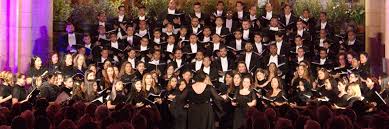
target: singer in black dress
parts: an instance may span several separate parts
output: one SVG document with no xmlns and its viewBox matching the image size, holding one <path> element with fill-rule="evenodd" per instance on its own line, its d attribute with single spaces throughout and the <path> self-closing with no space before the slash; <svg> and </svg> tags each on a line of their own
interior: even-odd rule
<svg viewBox="0 0 389 129">
<path fill-rule="evenodd" d="M 256 96 L 252 89 L 252 83 L 251 76 L 249 75 L 243 77 L 242 82 L 240 86 L 240 89 L 236 91 L 235 95 L 232 101 L 232 105 L 236 107 L 234 112 L 233 129 L 239 129 L 246 126 L 245 125 L 247 116 L 246 114 L 249 108 L 249 107 L 253 107 L 256 106 Z"/>
<path fill-rule="evenodd" d="M 188 115 L 188 128 L 186 129 L 214 129 L 214 113 L 212 105 L 210 100 L 215 101 L 225 100 L 226 96 L 221 97 L 217 93 L 213 86 L 209 85 L 205 82 L 207 78 L 209 79 L 206 74 L 202 71 L 197 71 L 193 79 L 195 83 L 187 87 L 183 92 L 181 96 L 179 96 L 179 103 L 189 102 Z"/>
</svg>

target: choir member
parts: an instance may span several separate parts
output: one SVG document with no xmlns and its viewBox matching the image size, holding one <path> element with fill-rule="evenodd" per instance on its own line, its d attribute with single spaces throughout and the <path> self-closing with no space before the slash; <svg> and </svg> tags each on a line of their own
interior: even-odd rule
<svg viewBox="0 0 389 129">
<path fill-rule="evenodd" d="M 107 108 L 110 109 L 115 109 L 115 107 L 119 104 L 123 103 L 127 98 L 125 97 L 127 97 L 127 93 L 125 93 L 124 86 L 122 81 L 115 81 L 113 84 L 110 96 L 108 101 L 107 102 Z"/>
<path fill-rule="evenodd" d="M 117 77 L 113 66 L 108 66 L 106 70 L 105 68 L 102 72 L 102 76 L 103 75 L 102 81 L 100 85 L 104 86 L 102 87 L 104 88 L 99 90 L 107 89 L 109 90 L 115 81 L 119 80 L 118 79 Z"/>
<path fill-rule="evenodd" d="M 27 77 L 30 78 L 41 76 L 44 76 L 45 72 L 47 75 L 47 71 L 42 64 L 42 61 L 40 57 L 36 56 L 32 57 L 30 64 L 30 68 L 27 74 Z"/>
<path fill-rule="evenodd" d="M 74 64 L 73 66 L 77 74 L 81 74 L 83 75 L 87 67 L 86 63 L 86 59 L 85 55 L 79 54 L 77 54 L 74 58 L 73 64 Z"/>
<path fill-rule="evenodd" d="M 247 19 L 249 17 L 249 13 L 245 11 L 244 10 L 245 6 L 243 2 L 241 1 L 237 1 L 235 5 L 235 12 L 233 16 L 233 19 L 236 21 L 242 21 L 243 19 Z"/>
<path fill-rule="evenodd" d="M 155 80 L 152 75 L 153 74 L 147 73 L 143 75 L 142 84 L 142 91 L 146 97 L 151 96 L 149 95 L 153 95 L 157 96 L 153 99 L 155 100 L 148 100 L 154 103 L 161 104 L 162 104 L 162 99 L 160 95 L 161 91 L 159 87 L 157 85 Z"/>
<path fill-rule="evenodd" d="M 62 73 L 66 76 L 72 76 L 76 74 L 77 72 L 75 68 L 73 67 L 77 64 L 73 64 L 73 58 L 72 54 L 69 53 L 65 55 L 63 59 L 62 68 Z"/>
<path fill-rule="evenodd" d="M 297 17 L 292 13 L 292 9 L 290 5 L 286 4 L 283 8 L 283 13 L 279 18 L 279 20 L 282 26 L 289 31 L 294 31 L 296 30 L 295 26 L 296 28 Z"/>
<path fill-rule="evenodd" d="M 29 95 L 28 97 L 28 94 L 25 89 L 25 84 L 26 86 L 25 81 L 26 81 L 25 79 L 25 75 L 19 73 L 19 74 L 16 75 L 16 81 L 14 87 L 13 85 L 12 94 L 12 103 L 13 105 L 17 103 L 22 103 L 27 102 L 30 97 Z"/>
<path fill-rule="evenodd" d="M 267 99 L 269 99 L 269 104 L 266 105 L 271 106 L 280 106 L 286 103 L 286 101 L 284 95 L 285 94 L 283 90 L 283 85 L 281 79 L 278 77 L 273 77 L 271 80 L 271 90 L 266 95 Z"/>
<path fill-rule="evenodd" d="M 327 31 L 329 35 L 333 35 L 334 31 L 334 29 L 332 25 L 328 21 L 327 13 L 325 12 L 320 12 L 320 16 L 317 24 L 315 27 L 316 30 L 321 30 L 323 29 Z"/>
<path fill-rule="evenodd" d="M 14 78 L 13 77 L 12 73 L 7 71 L 2 71 L 0 74 L 0 78 L 1 82 L 0 87 L 0 105 L 8 107 L 10 107 L 12 99 L 13 81 Z"/>
<path fill-rule="evenodd" d="M 217 18 L 216 16 L 215 25 L 215 26 L 212 30 L 213 33 L 216 34 L 217 34 L 223 37 L 228 35 L 230 32 L 230 30 L 224 26 L 222 25 L 224 25 L 224 21 L 222 17 L 218 16 Z"/>
<path fill-rule="evenodd" d="M 270 22 L 273 17 L 277 17 L 273 11 L 273 7 L 271 3 L 269 2 L 267 3 L 266 4 L 264 10 L 264 11 L 261 16 L 261 23 L 262 27 L 268 27 Z"/>
<path fill-rule="evenodd" d="M 257 68 L 258 66 L 259 68 L 260 61 L 259 63 L 260 56 L 253 52 L 253 46 L 251 42 L 247 42 L 244 46 L 244 50 L 245 52 L 241 57 L 240 61 L 244 61 L 247 67 L 247 71 L 251 73 L 251 72 L 255 72 L 253 70 Z"/>
<path fill-rule="evenodd" d="M 136 69 L 136 73 L 135 74 L 137 79 L 142 79 L 143 76 L 146 72 L 146 64 L 144 62 L 140 61 L 137 63 Z"/>
<path fill-rule="evenodd" d="M 176 88 L 172 93 L 170 98 L 173 98 L 173 101 L 171 105 L 170 103 L 170 108 L 173 118 L 174 123 L 173 125 L 173 129 L 181 129 L 186 128 L 187 122 L 187 114 L 185 106 L 183 106 L 177 105 L 176 98 L 178 98 L 178 96 L 180 96 L 186 87 L 187 85 L 185 80 L 181 80 L 180 79 L 179 84 Z"/>
<path fill-rule="evenodd" d="M 59 56 L 60 55 L 56 52 L 51 52 L 49 58 L 50 56 L 50 59 L 47 64 L 46 68 L 47 68 L 49 74 L 56 73 L 54 72 L 61 71 L 61 66 Z"/>
<path fill-rule="evenodd" d="M 247 112 L 249 107 L 253 107 L 256 106 L 256 96 L 253 90 L 252 91 L 253 86 L 251 76 L 244 76 L 238 90 L 237 89 L 234 97 L 234 101 L 231 101 L 231 104 L 235 107 L 233 125 L 233 129 L 238 129 L 242 127 L 246 127 L 246 123 L 247 117 L 246 112 Z"/>
<path fill-rule="evenodd" d="M 133 105 L 137 108 L 139 108 L 145 106 L 144 98 L 145 98 L 144 94 L 142 92 L 142 80 L 135 80 L 132 85 L 131 91 L 130 91 L 129 95 L 130 95 L 127 101 L 129 103 Z"/>
<path fill-rule="evenodd" d="M 124 63 L 123 63 L 120 69 L 119 75 L 118 77 L 123 84 L 128 84 L 132 82 L 134 80 L 135 80 L 136 77 L 135 72 L 136 72 L 135 69 L 132 68 L 132 64 L 130 62 L 126 62 Z"/>
<path fill-rule="evenodd" d="M 76 50 L 71 46 L 81 44 L 82 35 L 81 37 L 80 35 L 75 33 L 75 27 L 72 22 L 68 22 L 66 25 L 66 34 L 61 36 L 57 45 L 57 49 L 59 53 L 63 53 L 61 55 L 64 53 L 66 53 L 68 51 L 72 52 L 76 52 Z"/>
</svg>

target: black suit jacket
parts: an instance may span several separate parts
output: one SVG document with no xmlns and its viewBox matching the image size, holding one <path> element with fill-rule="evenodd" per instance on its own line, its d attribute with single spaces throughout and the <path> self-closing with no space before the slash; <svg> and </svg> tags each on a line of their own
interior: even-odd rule
<svg viewBox="0 0 389 129">
<path fill-rule="evenodd" d="M 288 24 L 286 24 L 286 18 L 285 14 L 284 14 L 280 16 L 279 19 L 279 20 L 281 24 L 285 29 L 292 30 L 296 30 L 296 26 L 297 18 L 294 14 L 291 14 L 290 19 Z"/>
<path fill-rule="evenodd" d="M 67 51 L 67 47 L 69 46 L 68 38 L 68 34 L 64 34 L 66 35 L 62 35 L 59 39 L 57 46 L 57 51 L 61 52 L 65 52 Z M 76 33 L 75 34 L 76 40 L 76 44 L 81 44 L 82 40 L 82 36 L 80 34 Z"/>
<path fill-rule="evenodd" d="M 260 57 L 256 54 L 252 52 L 250 62 L 250 66 L 245 66 L 248 67 L 249 70 L 254 70 L 252 71 L 248 71 L 251 72 L 255 72 L 255 69 L 259 67 L 260 67 L 261 63 L 260 65 Z M 246 53 L 245 53 L 240 57 L 239 61 L 241 61 L 245 62 Z"/>
</svg>

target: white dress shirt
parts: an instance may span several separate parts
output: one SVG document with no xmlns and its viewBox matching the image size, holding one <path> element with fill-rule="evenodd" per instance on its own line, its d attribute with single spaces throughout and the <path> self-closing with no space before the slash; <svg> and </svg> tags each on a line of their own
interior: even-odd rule
<svg viewBox="0 0 389 129">
<path fill-rule="evenodd" d="M 145 20 L 147 18 L 144 16 L 139 16 L 139 18 L 138 16 L 139 20 Z"/>
<path fill-rule="evenodd" d="M 299 63 L 304 60 L 304 56 L 302 57 L 297 57 L 297 62 Z"/>
<path fill-rule="evenodd" d="M 271 20 L 272 16 L 272 11 L 268 12 L 266 12 L 266 16 L 265 19 L 270 20 Z"/>
<path fill-rule="evenodd" d="M 279 28 L 277 27 L 270 27 L 269 30 L 275 31 L 279 31 Z"/>
<path fill-rule="evenodd" d="M 323 29 L 325 29 L 327 22 L 321 22 L 320 24 L 320 28 Z"/>
<path fill-rule="evenodd" d="M 154 42 L 158 44 L 162 41 L 161 40 L 160 38 L 154 38 L 153 42 Z"/>
<path fill-rule="evenodd" d="M 280 55 L 282 45 L 282 41 L 280 42 L 276 42 L 277 50 L 277 54 Z"/>
<path fill-rule="evenodd" d="M 130 45 L 134 44 L 133 43 L 133 36 L 127 36 L 127 40 Z"/>
<path fill-rule="evenodd" d="M 177 65 L 177 67 L 180 67 L 182 63 L 182 59 L 176 59 L 175 61 Z"/>
<path fill-rule="evenodd" d="M 212 39 L 209 37 L 205 37 L 205 35 L 202 42 L 208 42 Z"/>
<path fill-rule="evenodd" d="M 204 72 L 209 75 L 210 73 L 210 66 L 206 67 L 203 67 L 203 72 Z"/>
<path fill-rule="evenodd" d="M 200 27 L 199 25 L 195 27 L 192 26 L 192 28 L 193 32 L 191 33 L 196 34 L 197 34 Z"/>
<path fill-rule="evenodd" d="M 222 27 L 216 27 L 216 32 L 215 33 L 219 35 L 221 35 L 221 33 Z"/>
<path fill-rule="evenodd" d="M 213 46 L 213 51 L 218 50 L 219 50 L 220 46 L 220 43 L 214 43 Z"/>
<path fill-rule="evenodd" d="M 243 30 L 243 39 L 245 40 L 249 40 L 250 39 L 249 34 L 249 29 L 245 30 Z"/>
<path fill-rule="evenodd" d="M 245 63 L 248 70 L 249 70 L 250 65 L 251 61 L 252 52 L 246 52 L 245 55 Z"/>
<path fill-rule="evenodd" d="M 123 22 L 124 16 L 125 15 L 120 16 L 120 14 L 118 17 L 118 21 L 121 22 Z"/>
<path fill-rule="evenodd" d="M 237 11 L 238 17 L 238 19 L 243 19 L 243 11 L 239 11 L 238 13 Z"/>
<path fill-rule="evenodd" d="M 105 28 L 105 22 L 100 22 L 99 20 L 99 26 L 104 26 Z"/>
<path fill-rule="evenodd" d="M 324 40 L 326 39 L 322 39 L 320 38 L 319 42 L 319 46 L 322 47 L 324 46 Z"/>
<path fill-rule="evenodd" d="M 348 46 L 353 45 L 354 45 L 355 41 L 355 38 L 354 40 L 350 40 L 352 41 L 348 40 L 347 45 L 350 45 Z"/>
<path fill-rule="evenodd" d="M 197 53 L 197 48 L 198 50 L 197 44 L 190 44 L 191 49 L 192 53 Z"/>
<path fill-rule="evenodd" d="M 168 14 L 175 14 L 175 10 L 173 10 L 168 8 Z"/>
<path fill-rule="evenodd" d="M 285 18 L 286 24 L 284 25 L 288 25 L 290 21 L 291 13 L 288 15 L 289 14 L 285 14 Z"/>
<path fill-rule="evenodd" d="M 147 46 L 142 46 L 141 44 L 140 49 L 140 51 L 144 51 L 148 50 Z"/>
<path fill-rule="evenodd" d="M 232 19 L 226 19 L 226 28 L 230 29 L 229 30 L 230 32 L 232 28 L 233 20 Z"/>
<path fill-rule="evenodd" d="M 197 18 L 201 18 L 201 13 L 197 12 L 196 11 L 195 15 Z"/>
<path fill-rule="evenodd" d="M 136 63 L 135 65 L 136 61 L 135 63 L 135 58 L 128 58 L 128 62 L 130 62 L 132 67 L 132 68 L 136 68 Z"/>
<path fill-rule="evenodd" d="M 300 35 L 302 38 L 304 30 L 303 29 L 301 30 L 297 30 L 297 35 Z"/>
<path fill-rule="evenodd" d="M 117 41 L 115 42 L 111 42 L 111 47 L 118 49 L 119 49 L 119 45 Z"/>
<path fill-rule="evenodd" d="M 278 66 L 278 55 L 272 56 L 274 55 L 270 55 L 269 61 L 268 64 L 273 63 L 277 64 L 275 65 Z"/>
<path fill-rule="evenodd" d="M 75 33 L 71 33 L 73 34 L 68 34 L 68 42 L 69 46 L 76 45 L 76 37 Z"/>
<path fill-rule="evenodd" d="M 255 43 L 255 45 L 257 49 L 258 53 L 262 53 L 263 49 L 262 47 L 262 43 L 260 41 L 259 43 Z"/>
<path fill-rule="evenodd" d="M 221 57 L 220 60 L 221 58 L 221 62 L 222 70 L 223 72 L 228 71 L 228 64 L 229 66 L 228 62 L 227 57 Z"/>
<path fill-rule="evenodd" d="M 236 40 L 236 49 L 238 50 L 242 50 L 242 40 Z"/>
<path fill-rule="evenodd" d="M 256 20 L 256 15 L 250 15 L 250 19 L 251 21 Z"/>
<path fill-rule="evenodd" d="M 320 65 L 324 65 L 325 64 L 326 58 L 322 59 L 320 59 Z"/>
<path fill-rule="evenodd" d="M 168 44 L 167 47 L 166 51 L 171 52 L 173 52 L 174 46 L 174 44 Z"/>
<path fill-rule="evenodd" d="M 222 16 L 223 12 L 222 10 L 220 11 L 221 10 L 217 10 L 216 13 L 217 16 Z"/>
<path fill-rule="evenodd" d="M 195 63 L 195 71 L 199 71 L 197 70 L 201 69 L 202 65 L 202 60 L 196 60 Z"/>
</svg>

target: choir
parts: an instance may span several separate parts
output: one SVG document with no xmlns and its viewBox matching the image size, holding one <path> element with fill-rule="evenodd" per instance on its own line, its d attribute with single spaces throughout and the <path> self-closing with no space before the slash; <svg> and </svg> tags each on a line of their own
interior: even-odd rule
<svg viewBox="0 0 389 129">
<path fill-rule="evenodd" d="M 344 109 L 350 106 L 356 101 L 361 101 L 369 105 L 372 111 L 389 101 L 388 83 L 384 81 L 386 77 L 371 75 L 369 60 L 362 41 L 357 36 L 353 25 L 347 33 L 338 33 L 325 12 L 321 12 L 319 18 L 314 18 L 306 8 L 301 15 L 294 13 L 292 7 L 286 4 L 280 14 L 276 14 L 271 4 L 267 2 L 261 15 L 257 15 L 257 6 L 245 7 L 245 3 L 237 1 L 235 10 L 226 10 L 223 1 L 218 1 L 214 12 L 202 12 L 202 3 L 197 2 L 193 5 L 193 13 L 186 13 L 176 8 L 176 3 L 172 0 L 167 10 L 155 18 L 148 16 L 144 6 L 140 7 L 138 13 L 129 15 L 123 6 L 118 7 L 118 17 L 107 20 L 105 12 L 99 12 L 97 16 L 98 23 L 94 24 L 91 32 L 78 33 L 75 29 L 75 25 L 69 22 L 66 27 L 67 34 L 62 35 L 48 61 L 44 61 L 36 55 L 31 60 L 28 73 L 14 75 L 7 71 L 1 71 L 0 76 L 1 81 L 0 104 L 8 107 L 16 103 L 35 103 L 38 98 L 44 98 L 50 102 L 64 105 L 77 101 L 86 103 L 105 104 L 111 111 L 123 104 L 130 104 L 138 108 L 151 108 L 158 109 L 163 122 L 158 126 L 163 129 L 215 129 L 215 120 L 219 127 L 225 129 L 239 129 L 246 126 L 247 112 L 251 107 L 263 111 L 268 107 L 279 107 L 285 105 L 301 110 L 313 103 L 327 103 L 336 109 Z"/>
</svg>

